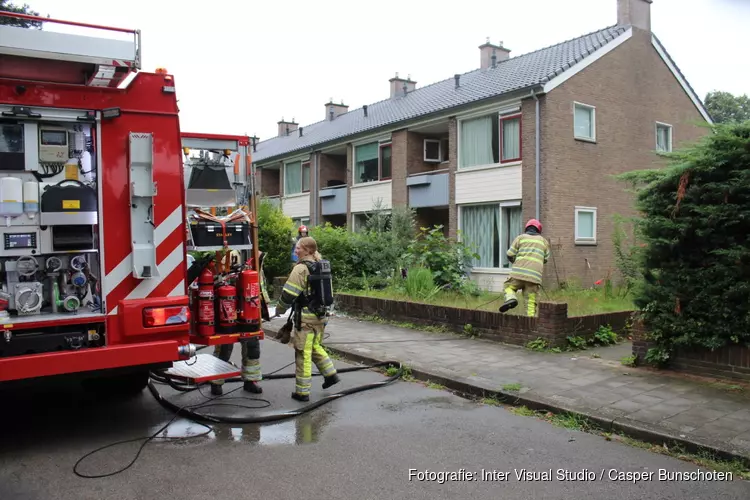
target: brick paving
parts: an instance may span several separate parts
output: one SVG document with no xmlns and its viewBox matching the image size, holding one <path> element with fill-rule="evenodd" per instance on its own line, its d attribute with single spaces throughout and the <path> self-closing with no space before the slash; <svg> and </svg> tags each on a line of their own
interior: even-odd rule
<svg viewBox="0 0 750 500">
<path fill-rule="evenodd" d="M 732 392 L 709 383 L 676 376 L 661 375 L 647 369 L 622 366 L 619 359 L 630 354 L 629 344 L 584 351 L 560 353 L 542 353 L 479 339 L 471 339 L 449 334 L 437 334 L 362 321 L 339 316 L 332 318 L 326 331 L 328 337 L 324 344 L 343 352 L 381 361 L 398 360 L 414 369 L 492 392 L 512 392 L 503 386 L 519 384 L 521 389 L 513 392 L 523 399 L 584 414 L 617 426 L 639 429 L 750 458 L 750 396 L 745 392 Z M 284 323 L 284 319 L 277 319 L 264 325 L 270 337 Z M 601 358 L 592 358 L 592 352 L 597 352 Z"/>
</svg>

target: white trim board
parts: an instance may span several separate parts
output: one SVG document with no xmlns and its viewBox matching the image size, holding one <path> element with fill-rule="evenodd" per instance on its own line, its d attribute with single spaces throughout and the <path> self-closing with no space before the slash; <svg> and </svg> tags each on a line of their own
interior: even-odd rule
<svg viewBox="0 0 750 500">
<path fill-rule="evenodd" d="M 624 43 L 632 37 L 632 28 L 629 28 L 628 30 L 587 56 L 578 63 L 554 77 L 543 86 L 543 91 L 547 93 L 564 83 Z"/>
<path fill-rule="evenodd" d="M 698 96 L 693 91 L 672 62 L 665 49 L 654 35 L 652 35 L 651 40 L 653 46 L 666 65 L 670 70 L 675 78 L 692 101 L 700 113 L 709 124 L 713 124 L 713 122 Z"/>
</svg>

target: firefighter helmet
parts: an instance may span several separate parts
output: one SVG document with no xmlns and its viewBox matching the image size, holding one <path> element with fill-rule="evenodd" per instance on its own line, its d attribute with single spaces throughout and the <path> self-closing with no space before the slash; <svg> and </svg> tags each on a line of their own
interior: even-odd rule
<svg viewBox="0 0 750 500">
<path fill-rule="evenodd" d="M 298 235 L 300 235 L 301 236 L 304 232 L 307 236 L 309 233 L 307 226 L 303 225 L 301 225 L 298 229 Z"/>
<path fill-rule="evenodd" d="M 536 219 L 531 219 L 525 224 L 525 229 L 529 229 L 527 228 L 532 227 L 536 228 L 539 233 L 543 232 L 542 231 L 542 224 Z"/>
</svg>

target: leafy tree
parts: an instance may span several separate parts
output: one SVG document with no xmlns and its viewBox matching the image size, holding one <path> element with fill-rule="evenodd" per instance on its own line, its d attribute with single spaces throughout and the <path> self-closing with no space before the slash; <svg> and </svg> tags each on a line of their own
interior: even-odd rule
<svg viewBox="0 0 750 500">
<path fill-rule="evenodd" d="M 705 105 L 714 122 L 719 123 L 735 123 L 750 120 L 750 99 L 747 95 L 735 96 L 728 92 L 718 91 L 708 93 L 705 99 Z"/>
<path fill-rule="evenodd" d="M 285 215 L 280 207 L 274 206 L 269 200 L 262 199 L 257 203 L 258 239 L 259 249 L 265 253 L 263 264 L 265 276 L 269 281 L 275 277 L 287 275 L 291 269 L 291 255 L 292 241 L 291 236 L 294 226 L 292 219 Z"/>
<path fill-rule="evenodd" d="M 40 16 L 39 12 L 31 10 L 31 7 L 27 4 L 17 5 L 7 0 L 0 0 L 0 11 L 10 12 L 35 16 Z M 7 17 L 0 17 L 0 25 L 17 26 L 15 27 L 42 29 L 42 23 L 40 22 Z"/>
<path fill-rule="evenodd" d="M 728 125 L 717 125 L 703 141 L 678 153 L 669 154 L 672 164 L 665 169 L 623 173 L 620 178 L 633 182 L 637 190 L 638 232 L 645 245 L 640 251 L 641 281 L 634 294 L 634 302 L 641 312 L 651 339 L 658 345 L 646 358 L 664 362 L 676 346 L 696 346 L 713 349 L 729 344 L 744 344 L 750 346 L 750 168 L 750 121 Z"/>
</svg>

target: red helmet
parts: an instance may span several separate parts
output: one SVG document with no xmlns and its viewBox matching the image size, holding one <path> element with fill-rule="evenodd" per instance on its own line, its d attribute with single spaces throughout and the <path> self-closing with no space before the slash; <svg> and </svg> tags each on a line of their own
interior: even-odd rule
<svg viewBox="0 0 750 500">
<path fill-rule="evenodd" d="M 298 229 L 298 234 L 302 234 L 302 232 L 309 233 L 307 226 L 303 225 L 301 225 Z"/>
<path fill-rule="evenodd" d="M 528 229 L 528 227 L 535 227 L 541 234 L 542 230 L 542 224 L 536 219 L 531 219 L 525 224 L 525 229 Z"/>
</svg>

